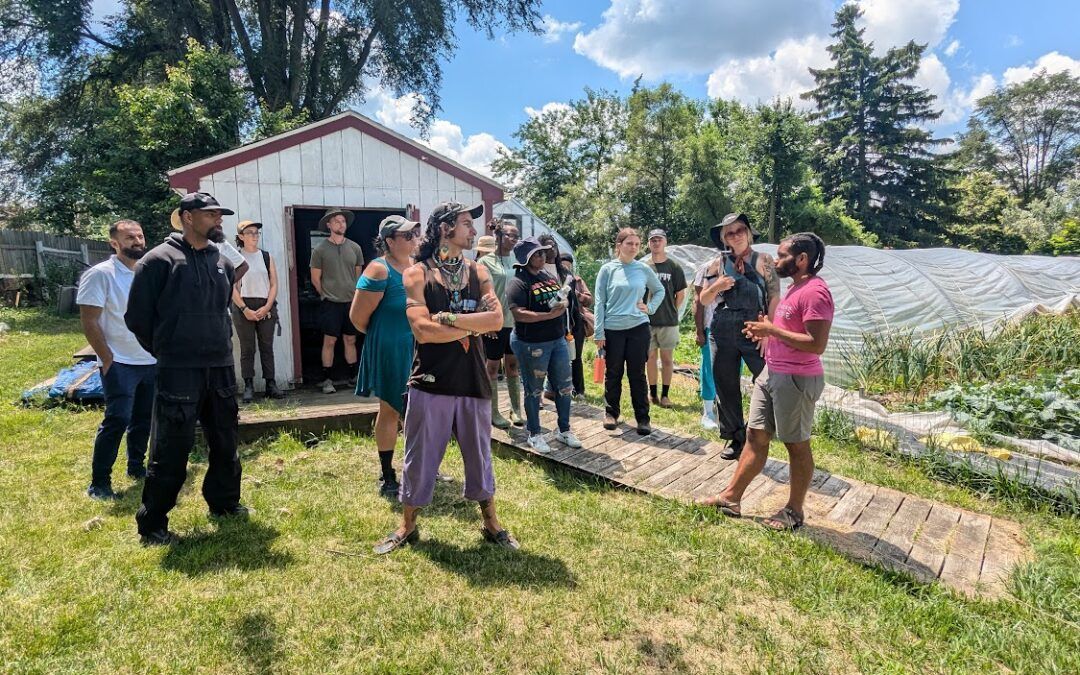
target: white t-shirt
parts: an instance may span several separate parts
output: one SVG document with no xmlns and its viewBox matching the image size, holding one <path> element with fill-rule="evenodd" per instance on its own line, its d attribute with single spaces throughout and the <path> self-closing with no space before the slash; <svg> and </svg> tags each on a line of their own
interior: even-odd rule
<svg viewBox="0 0 1080 675">
<path fill-rule="evenodd" d="M 248 266 L 248 270 L 240 282 L 240 296 L 247 298 L 268 298 L 270 285 L 269 271 L 265 264 L 262 249 L 251 253 L 241 249 L 239 251 Z"/>
<path fill-rule="evenodd" d="M 113 354 L 115 362 L 130 365 L 154 365 L 156 361 L 138 342 L 134 335 L 127 329 L 124 318 L 134 273 L 113 255 L 109 259 L 90 268 L 81 277 L 76 300 L 76 304 L 102 308 L 99 323 L 108 346 Z"/>
<path fill-rule="evenodd" d="M 715 258 L 702 264 L 696 272 L 693 284 L 698 290 L 712 283 L 716 280 L 711 278 L 707 283 L 705 277 L 709 266 L 716 260 Z M 707 305 L 703 305 L 704 311 L 704 327 L 707 331 L 711 325 L 715 311 L 719 304 L 721 299 L 721 294 L 717 294 L 713 301 Z"/>
</svg>

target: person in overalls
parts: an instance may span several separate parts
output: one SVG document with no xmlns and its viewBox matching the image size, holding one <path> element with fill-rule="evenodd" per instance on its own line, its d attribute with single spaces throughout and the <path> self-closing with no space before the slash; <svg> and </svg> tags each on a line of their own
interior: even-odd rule
<svg viewBox="0 0 1080 675">
<path fill-rule="evenodd" d="M 751 228 L 748 217 L 742 213 L 731 213 L 710 229 L 710 237 L 722 252 L 706 269 L 698 300 L 703 305 L 707 306 L 719 297 L 709 328 L 712 362 L 712 374 L 716 391 L 717 419 L 720 436 L 730 442 L 721 457 L 728 460 L 738 458 L 746 439 L 740 383 L 741 363 L 745 363 L 755 380 L 764 367 L 764 347 L 760 342 L 756 344 L 743 334 L 744 325 L 764 314 L 771 318 L 779 297 L 779 279 L 776 273 L 774 260 L 768 255 L 754 251 L 751 247 L 756 234 Z"/>
</svg>

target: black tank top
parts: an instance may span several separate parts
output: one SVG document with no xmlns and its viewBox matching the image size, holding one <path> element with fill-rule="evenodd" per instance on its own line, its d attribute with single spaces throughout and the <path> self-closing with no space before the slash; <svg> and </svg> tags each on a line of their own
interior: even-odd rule
<svg viewBox="0 0 1080 675">
<path fill-rule="evenodd" d="M 438 344 L 417 342 L 413 367 L 409 382 L 410 386 L 427 393 L 451 396 L 465 396 L 486 399 L 491 399 L 491 386 L 485 370 L 486 359 L 482 341 L 479 336 L 472 335 L 454 342 Z M 424 295 L 426 306 L 432 315 L 446 310 L 458 314 L 475 313 L 480 299 L 480 286 L 474 263 L 466 260 L 464 264 L 468 264 L 468 281 L 458 300 L 452 302 L 450 291 L 438 281 L 437 277 L 429 262 L 423 264 L 425 276 Z"/>
</svg>

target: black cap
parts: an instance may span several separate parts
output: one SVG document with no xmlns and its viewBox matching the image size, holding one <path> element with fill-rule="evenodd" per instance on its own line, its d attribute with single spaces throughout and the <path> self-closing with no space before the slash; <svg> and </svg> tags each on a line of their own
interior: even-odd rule
<svg viewBox="0 0 1080 675">
<path fill-rule="evenodd" d="M 513 251 L 516 261 L 513 267 L 525 267 L 530 259 L 536 252 L 541 251 L 550 250 L 551 246 L 541 244 L 536 237 L 529 237 L 520 241 L 513 247 Z"/>
<path fill-rule="evenodd" d="M 216 210 L 220 211 L 222 215 L 234 215 L 234 211 L 224 207 L 209 193 L 201 192 L 193 192 L 185 195 L 180 199 L 179 212 L 199 210 Z"/>
<path fill-rule="evenodd" d="M 474 220 L 481 217 L 484 212 L 484 206 L 482 203 L 471 206 L 468 206 L 459 202 L 452 201 L 439 204 L 432 212 L 430 217 L 440 223 L 444 222 L 451 223 L 459 214 L 467 212 Z"/>
</svg>

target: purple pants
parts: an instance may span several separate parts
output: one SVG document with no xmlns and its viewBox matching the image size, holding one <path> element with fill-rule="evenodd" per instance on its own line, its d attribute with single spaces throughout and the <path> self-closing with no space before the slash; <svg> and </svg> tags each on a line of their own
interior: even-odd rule
<svg viewBox="0 0 1080 675">
<path fill-rule="evenodd" d="M 437 474 L 451 436 L 457 439 L 461 451 L 465 472 L 463 495 L 467 500 L 480 501 L 491 498 L 495 491 L 490 439 L 491 421 L 491 400 L 472 397 L 430 394 L 409 386 L 407 391 L 408 399 L 404 423 L 404 464 L 399 499 L 407 506 L 422 507 L 431 503 Z"/>
</svg>

